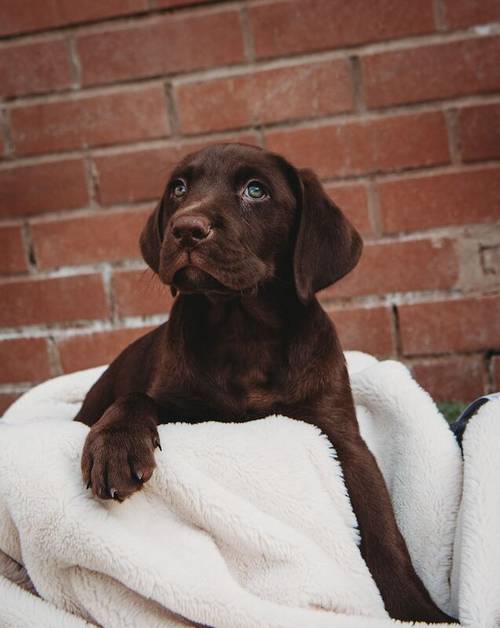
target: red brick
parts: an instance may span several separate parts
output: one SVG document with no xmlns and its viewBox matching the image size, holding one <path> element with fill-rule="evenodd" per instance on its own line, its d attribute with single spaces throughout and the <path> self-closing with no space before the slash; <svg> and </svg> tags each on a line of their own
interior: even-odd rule
<svg viewBox="0 0 500 628">
<path fill-rule="evenodd" d="M 203 68 L 240 62 L 244 59 L 243 42 L 239 14 L 235 9 L 221 9 L 220 11 L 207 13 L 173 14 L 155 17 L 131 26 L 116 27 L 80 36 L 77 40 L 77 48 L 80 59 L 83 85 L 99 84 L 132 78 L 182 72 L 198 68 Z"/>
<path fill-rule="evenodd" d="M 166 136 L 169 132 L 163 87 L 158 85 L 132 90 L 122 90 L 96 96 L 74 98 L 34 105 L 25 105 L 11 109 L 11 128 L 14 150 L 19 154 L 33 154 L 120 143 L 157 138 Z"/>
<path fill-rule="evenodd" d="M 181 128 L 184 133 L 197 133 L 221 130 L 302 118 L 311 118 L 353 109 L 353 94 L 348 61 L 343 59 L 309 64 L 300 64 L 200 82 L 183 83 L 177 86 L 175 92 Z"/>
<path fill-rule="evenodd" d="M 458 172 L 430 175 L 387 181 L 382 181 L 377 184 L 378 189 L 381 221 L 383 232 L 388 233 L 426 229 L 443 226 L 492 222 L 500 217 L 500 167 L 495 166 L 478 170 L 465 170 Z"/>
<path fill-rule="evenodd" d="M 449 28 L 462 28 L 478 24 L 482 24 L 496 21 L 500 21 L 500 3 L 496 0 L 444 0 L 444 15 L 445 21 Z"/>
<path fill-rule="evenodd" d="M 0 419 L 6 411 L 15 400 L 21 396 L 21 393 L 0 393 Z"/>
<path fill-rule="evenodd" d="M 500 355 L 492 356 L 491 363 L 492 372 L 493 378 L 493 386 L 495 392 L 500 392 Z"/>
<path fill-rule="evenodd" d="M 443 115 L 437 112 L 394 116 L 346 123 L 324 124 L 318 126 L 270 131 L 265 133 L 266 143 L 269 148 L 288 157 L 295 165 L 311 167 L 320 177 L 341 176 L 381 171 L 388 171 L 411 167 L 445 163 L 449 160 L 448 140 Z"/>
<path fill-rule="evenodd" d="M 76 158 L 39 163 L 31 165 L 17 165 L 0 170 L 0 216 L 36 214 L 48 211 L 81 207 L 87 205 L 89 201 L 85 167 L 83 159 Z"/>
<path fill-rule="evenodd" d="M 150 331 L 152 327 L 142 327 L 140 328 L 126 328 L 109 331 L 81 334 L 57 340 L 57 345 L 64 373 L 80 370 L 109 363 L 118 356 L 120 352 L 135 340 Z"/>
<path fill-rule="evenodd" d="M 169 288 L 163 285 L 157 276 L 148 269 L 144 270 L 124 270 L 114 272 L 112 281 L 115 303 L 118 315 L 122 317 L 126 316 L 141 315 L 164 314 L 170 311 L 173 301 Z"/>
<path fill-rule="evenodd" d="M 253 38 L 257 57 L 271 57 L 315 50 L 330 49 L 371 41 L 381 41 L 402 36 L 430 32 L 434 30 L 433 8 L 431 0 L 424 0 L 420 2 L 401 2 L 397 0 L 351 0 L 347 3 L 343 0 L 289 0 L 287 1 L 269 2 L 250 7 L 249 12 Z"/>
<path fill-rule="evenodd" d="M 355 184 L 336 184 L 334 185 L 330 184 L 325 187 L 326 191 L 335 203 L 342 211 L 360 233 L 365 236 L 372 234 L 372 229 L 368 205 L 367 191 L 365 185 Z"/>
<path fill-rule="evenodd" d="M 418 240 L 379 244 L 366 244 L 360 262 L 353 272 L 336 284 L 325 290 L 325 296 L 338 297 L 349 297 L 361 295 L 428 290 L 445 289 L 452 288 L 458 279 L 459 267 L 454 241 L 449 239 L 434 239 L 432 240 Z"/>
<path fill-rule="evenodd" d="M 484 394 L 486 384 L 482 357 L 478 356 L 465 357 L 461 355 L 441 358 L 434 358 L 416 361 L 409 364 L 414 377 L 417 381 L 431 396 L 435 401 L 455 401 L 467 403 Z"/>
<path fill-rule="evenodd" d="M 389 308 L 380 307 L 376 308 L 365 308 L 329 310 L 328 314 L 334 323 L 344 350 L 357 350 L 380 356 L 386 356 L 394 353 L 394 346 L 392 333 L 391 314 Z"/>
<path fill-rule="evenodd" d="M 40 338 L 23 338 L 21 339 L 12 339 L 0 341 L 0 381 L 8 383 L 25 382 L 33 382 L 43 380 L 49 378 L 52 374 L 49 359 L 46 339 Z"/>
<path fill-rule="evenodd" d="M 28 269 L 28 264 L 23 242 L 21 229 L 20 225 L 11 225 L 0 225 L 0 273 L 11 273 L 22 272 Z"/>
<path fill-rule="evenodd" d="M 154 149 L 136 149 L 129 151 L 96 156 L 94 160 L 99 182 L 98 189 L 100 202 L 105 205 L 109 205 L 117 203 L 159 198 L 165 187 L 169 173 L 182 157 L 189 153 L 194 152 L 213 142 L 207 141 L 200 141 L 188 143 L 178 143 Z M 255 135 L 248 133 L 225 138 L 227 142 L 235 141 L 257 144 Z"/>
<path fill-rule="evenodd" d="M 90 274 L 46 279 L 28 279 L 20 281 L 0 283 L 0 302 L 7 303 L 8 307 L 0 308 L 0 326 L 15 326 L 37 324 L 48 324 L 58 322 L 107 318 L 109 312 L 101 276 L 97 274 Z"/>
<path fill-rule="evenodd" d="M 46 268 L 69 265 L 76 265 L 107 261 L 113 261 L 140 257 L 139 242 L 140 233 L 152 208 L 152 207 L 121 211 L 99 211 L 77 216 L 58 219 L 51 218 L 38 221 L 31 226 L 36 260 L 39 268 Z"/>
<path fill-rule="evenodd" d="M 489 37 L 403 49 L 398 51 L 379 53 L 363 57 L 361 61 L 364 87 L 365 100 L 369 107 L 378 107 L 394 104 L 433 100 L 492 91 L 500 89 L 500 72 L 498 72 L 498 60 L 500 56 L 500 37 Z"/>
<path fill-rule="evenodd" d="M 404 305 L 398 307 L 403 353 L 418 355 L 432 353 L 500 349 L 500 296 L 492 296 Z"/>
<path fill-rule="evenodd" d="M 123 15 L 146 10 L 148 6 L 148 0 L 78 0 L 46 0 L 42 2 L 34 2 L 30 0 L 0 0 L 0 14 L 2 18 L 0 25 L 0 35 L 15 33 L 36 31 L 74 23 L 97 20 L 118 15 Z"/>
<path fill-rule="evenodd" d="M 60 39 L 34 43 L 8 45 L 0 49 L 0 74 L 2 78 L 0 85 L 0 95 L 7 97 L 58 90 L 71 87 L 72 79 L 68 43 Z"/>
<path fill-rule="evenodd" d="M 458 119 L 461 155 L 465 161 L 471 161 L 494 158 L 500 156 L 500 103 L 495 103 L 465 108 L 460 110 Z"/>
<path fill-rule="evenodd" d="M 166 147 L 147 149 L 137 149 L 102 155 L 94 157 L 94 162 L 98 180 L 98 195 L 100 203 L 104 205 L 111 205 L 116 203 L 152 199 L 160 197 L 166 185 L 168 173 L 185 153 L 178 144 Z"/>
</svg>

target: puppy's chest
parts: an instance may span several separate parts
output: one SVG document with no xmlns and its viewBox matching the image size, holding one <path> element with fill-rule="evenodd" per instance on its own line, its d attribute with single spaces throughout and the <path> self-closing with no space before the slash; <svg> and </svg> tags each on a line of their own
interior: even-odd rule
<svg viewBox="0 0 500 628">
<path fill-rule="evenodd" d="M 286 359 L 279 343 L 273 340 L 262 341 L 232 342 L 228 340 L 220 344 L 211 356 L 207 380 L 210 384 L 210 389 L 205 391 L 211 402 L 217 409 L 225 414 L 247 417 L 275 412 L 277 406 L 284 400 L 287 383 Z"/>
<path fill-rule="evenodd" d="M 248 365 L 246 369 L 242 371 L 228 369 L 224 383 L 224 386 L 232 403 L 239 406 L 250 414 L 256 412 L 272 411 L 279 402 L 282 401 L 283 375 L 277 365 L 270 366 L 269 368 L 261 368 L 257 366 Z"/>
</svg>

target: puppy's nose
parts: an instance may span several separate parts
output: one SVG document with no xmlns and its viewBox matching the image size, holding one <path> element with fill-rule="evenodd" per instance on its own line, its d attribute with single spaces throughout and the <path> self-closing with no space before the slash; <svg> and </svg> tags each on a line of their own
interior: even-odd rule
<svg viewBox="0 0 500 628">
<path fill-rule="evenodd" d="M 182 215 L 172 221 L 172 233 L 178 244 L 187 248 L 195 246 L 208 237 L 211 231 L 211 226 L 209 221 L 206 217 L 199 215 Z"/>
</svg>

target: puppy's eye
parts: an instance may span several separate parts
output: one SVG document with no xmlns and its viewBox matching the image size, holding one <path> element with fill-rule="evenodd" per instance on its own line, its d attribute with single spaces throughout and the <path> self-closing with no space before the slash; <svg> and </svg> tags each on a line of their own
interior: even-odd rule
<svg viewBox="0 0 500 628">
<path fill-rule="evenodd" d="M 177 180 L 173 182 L 172 189 L 172 194 L 177 198 L 182 198 L 187 192 L 187 187 L 185 183 L 181 180 Z"/>
<path fill-rule="evenodd" d="M 266 191 L 262 184 L 257 181 L 250 181 L 247 185 L 244 191 L 244 196 L 251 199 L 256 200 L 264 199 L 267 195 Z"/>
</svg>

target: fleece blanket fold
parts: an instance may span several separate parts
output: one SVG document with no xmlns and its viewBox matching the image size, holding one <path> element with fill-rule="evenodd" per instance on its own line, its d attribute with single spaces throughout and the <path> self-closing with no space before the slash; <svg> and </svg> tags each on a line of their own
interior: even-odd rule
<svg viewBox="0 0 500 628">
<path fill-rule="evenodd" d="M 82 485 L 79 458 L 88 428 L 71 421 L 91 384 L 104 369 L 98 368 L 53 379 L 31 390 L 10 408 L 0 423 L 0 626 L 22 628 L 103 626 L 107 628 L 182 626 L 316 628 L 385 628 L 396 624 L 388 618 L 379 593 L 358 550 L 359 535 L 334 449 L 316 427 L 278 416 L 242 424 L 172 424 L 159 427 L 163 451 L 156 454 L 157 469 L 143 491 L 122 504 L 94 500 Z M 437 604 L 469 626 L 489 628 L 500 625 L 500 509 L 498 483 L 500 476 L 500 402 L 488 402 L 471 421 L 464 438 L 464 461 L 454 437 L 429 396 L 418 386 L 404 366 L 394 361 L 380 362 L 365 354 L 347 353 L 347 357 L 362 435 L 378 460 L 390 491 L 398 523 L 407 541 L 416 568 Z M 30 579 L 39 597 L 32 594 L 26 584 Z"/>
</svg>

